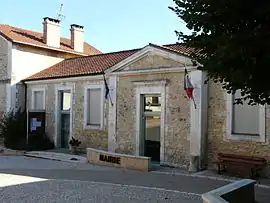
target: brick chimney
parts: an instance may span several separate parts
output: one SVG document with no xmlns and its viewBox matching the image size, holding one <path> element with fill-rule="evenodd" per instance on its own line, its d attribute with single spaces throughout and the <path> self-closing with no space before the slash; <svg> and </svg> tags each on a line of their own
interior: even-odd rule
<svg viewBox="0 0 270 203">
<path fill-rule="evenodd" d="M 44 17 L 46 18 L 43 18 L 43 37 L 44 43 L 45 43 L 49 46 L 57 48 L 61 47 L 60 46 L 60 20 L 48 17 Z"/>
<path fill-rule="evenodd" d="M 71 30 L 71 46 L 74 50 L 75 51 L 80 52 L 84 52 L 84 27 L 76 24 L 72 24 L 71 27 L 70 32 Z"/>
</svg>

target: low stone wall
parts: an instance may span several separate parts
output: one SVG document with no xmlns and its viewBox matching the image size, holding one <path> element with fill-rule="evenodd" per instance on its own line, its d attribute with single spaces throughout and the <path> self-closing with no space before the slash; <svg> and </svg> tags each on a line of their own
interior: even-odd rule
<svg viewBox="0 0 270 203">
<path fill-rule="evenodd" d="M 202 195 L 203 201 L 205 203 L 237 203 L 241 202 L 250 203 L 255 203 L 255 197 L 254 186 L 256 182 L 256 181 L 248 179 L 242 179 L 244 180 L 237 181 L 232 183 L 216 189 Z"/>
<path fill-rule="evenodd" d="M 106 151 L 89 148 L 87 148 L 87 156 L 88 162 L 94 164 L 110 166 L 119 167 L 127 169 L 137 170 L 144 171 L 149 171 L 151 167 L 151 158 L 147 157 L 138 156 L 122 154 L 109 152 Z"/>
</svg>

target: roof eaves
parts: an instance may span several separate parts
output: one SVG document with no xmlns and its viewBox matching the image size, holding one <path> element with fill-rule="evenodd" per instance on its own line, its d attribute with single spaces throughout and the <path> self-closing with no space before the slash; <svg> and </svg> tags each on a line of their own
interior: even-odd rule
<svg viewBox="0 0 270 203">
<path fill-rule="evenodd" d="M 71 60 L 76 59 L 88 57 L 87 58 L 93 57 L 104 56 L 114 54 L 126 52 L 133 52 L 141 50 L 143 48 L 138 48 L 136 49 L 125 50 L 112 52 L 105 53 L 101 53 L 90 55 L 84 56 L 80 56 L 64 59 L 67 60 Z"/>
<path fill-rule="evenodd" d="M 168 47 L 165 47 L 169 45 L 162 46 L 150 43 L 149 44 L 149 45 L 154 47 L 157 48 L 172 52 L 178 54 L 180 54 L 187 57 L 190 57 L 190 54 L 186 53 L 187 52 L 178 51 L 174 49 L 172 49 Z"/>
<path fill-rule="evenodd" d="M 77 52 L 73 52 L 57 48 L 50 47 L 38 45 L 30 43 L 23 42 L 15 40 L 12 41 L 12 42 L 20 44 L 21 44 L 37 47 L 46 49 L 62 52 L 68 53 L 84 56 L 88 56 L 88 55 L 83 53 Z"/>
<path fill-rule="evenodd" d="M 47 77 L 38 78 L 34 78 L 30 79 L 32 78 L 27 79 L 27 78 L 20 81 L 25 82 L 35 81 L 50 80 L 58 79 L 69 78 L 80 77 L 87 76 L 91 76 L 100 75 L 104 73 L 103 71 L 100 72 L 84 74 L 70 75 L 63 76 Z"/>
<path fill-rule="evenodd" d="M 7 40 L 11 42 L 13 42 L 13 40 L 9 37 L 0 31 L 0 35 Z"/>
</svg>

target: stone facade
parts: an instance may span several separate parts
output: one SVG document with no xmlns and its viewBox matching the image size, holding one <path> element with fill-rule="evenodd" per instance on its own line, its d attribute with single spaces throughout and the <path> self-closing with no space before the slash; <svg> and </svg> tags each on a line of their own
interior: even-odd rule
<svg viewBox="0 0 270 203">
<path fill-rule="evenodd" d="M 119 78 L 117 98 L 117 131 L 119 147 L 122 152 L 129 154 L 135 154 L 135 144 L 136 146 L 135 137 L 136 131 L 135 127 L 136 119 L 135 115 L 136 109 L 136 97 L 135 88 L 132 81 L 137 81 L 146 80 L 144 81 L 154 80 L 167 79 L 168 83 L 166 89 L 166 102 L 165 107 L 166 111 L 165 122 L 165 162 L 171 165 L 187 165 L 189 158 L 189 134 L 190 124 L 189 120 L 190 116 L 190 105 L 188 99 L 185 99 L 185 94 L 183 86 L 183 73 L 168 73 L 166 74 L 148 74 L 136 76 L 121 77 Z"/>
<path fill-rule="evenodd" d="M 165 73 L 160 73 L 119 76 L 117 81 L 116 106 L 116 138 L 119 152 L 127 154 L 136 154 L 136 88 L 133 81 L 153 81 L 166 80 L 167 82 L 165 89 L 164 138 L 164 162 L 170 165 L 179 166 L 188 165 L 189 159 L 189 152 L 190 144 L 189 140 L 190 124 L 190 103 L 186 96 L 183 86 L 184 72 L 169 72 Z M 108 149 L 108 123 L 109 109 L 110 105 L 109 101 L 105 101 L 104 110 L 104 126 L 103 130 L 90 130 L 84 128 L 84 86 L 90 84 L 104 84 L 102 79 L 96 79 L 89 77 L 89 79 L 79 79 L 73 82 L 70 82 L 62 83 L 73 88 L 72 113 L 72 135 L 82 141 L 81 148 L 85 150 L 87 147 L 106 150 Z M 45 82 L 44 85 L 30 84 L 27 85 L 28 97 L 28 107 L 30 110 L 31 104 L 31 88 L 45 87 L 46 95 L 46 131 L 55 141 L 55 126 L 57 122 L 55 116 L 56 89 L 58 85 L 62 85 L 56 80 L 51 80 L 50 84 Z M 162 56 L 150 55 L 141 58 L 121 68 L 119 72 L 129 69 L 135 70 L 157 68 L 175 67 L 184 65 L 180 62 Z M 107 78 L 107 82 L 111 81 Z"/>
<path fill-rule="evenodd" d="M 87 147 L 90 147 L 100 149 L 107 150 L 108 144 L 107 122 L 108 108 L 108 104 L 105 100 L 104 113 L 104 130 L 94 130 L 84 129 L 84 85 L 91 84 L 103 84 L 103 80 L 92 80 L 88 81 L 86 80 L 84 81 L 66 82 L 64 86 L 72 86 L 73 90 L 72 101 L 72 136 L 73 136 L 83 142 L 80 147 L 84 152 Z M 56 115 L 56 93 L 57 87 L 63 85 L 63 83 L 57 83 L 56 81 L 52 81 L 52 83 L 48 84 L 43 84 L 39 85 L 33 84 L 28 84 L 27 89 L 27 104 L 28 110 L 31 110 L 31 104 L 32 90 L 35 88 L 45 88 L 45 97 L 46 127 L 46 132 L 52 140 L 57 140 L 59 146 L 60 134 L 55 132 L 57 123 L 55 113 Z"/>
<path fill-rule="evenodd" d="M 124 71 L 133 70 L 131 71 L 137 70 L 141 70 L 157 68 L 171 67 L 182 66 L 184 65 L 184 63 L 177 61 L 175 61 L 163 56 L 149 54 L 136 61 L 132 62 L 129 64 L 123 67 L 121 70 L 126 70 Z"/>
<path fill-rule="evenodd" d="M 170 165 L 179 166 L 188 165 L 189 157 L 189 148 L 190 144 L 189 142 L 190 120 L 190 105 L 188 99 L 185 99 L 186 97 L 183 85 L 184 73 L 170 73 L 166 72 L 162 74 L 159 73 L 132 75 L 119 76 L 117 91 L 117 136 L 119 151 L 128 154 L 136 154 L 136 88 L 133 82 L 140 81 L 153 81 L 166 80 L 168 81 L 165 92 L 165 118 L 164 125 L 165 123 L 164 142 L 164 162 Z M 183 66 L 183 62 L 176 61 L 163 56 L 157 55 L 149 54 L 140 59 L 130 63 L 118 70 L 120 73 L 122 70 L 127 71 L 154 69 Z"/>
<path fill-rule="evenodd" d="M 83 125 L 84 121 L 84 85 L 93 84 L 103 84 L 103 80 L 94 80 L 90 81 L 84 81 L 76 82 L 75 87 L 74 99 L 74 103 L 73 107 L 75 116 L 74 119 L 74 133 L 75 137 L 76 137 L 82 141 L 82 143 L 81 148 L 85 150 L 87 147 L 107 150 L 108 146 L 108 133 L 107 129 L 108 129 L 107 123 L 108 119 L 108 103 L 109 102 L 105 101 L 104 110 L 104 126 L 103 130 L 94 130 L 84 129 Z"/>
<path fill-rule="evenodd" d="M 186 94 L 184 90 L 184 71 L 174 70 L 166 71 L 166 68 L 179 67 L 184 67 L 185 61 L 181 61 L 173 60 L 172 58 L 151 53 L 136 59 L 114 71 L 112 76 L 117 78 L 116 93 L 116 103 L 114 107 L 117 111 L 114 119 L 111 105 L 108 101 L 104 101 L 104 128 L 101 130 L 90 130 L 84 128 L 84 91 L 85 85 L 94 84 L 100 84 L 104 85 L 102 77 L 87 77 L 61 81 L 61 79 L 51 80 L 43 84 L 28 84 L 28 99 L 27 97 L 28 108 L 31 108 L 31 89 L 37 87 L 45 87 L 46 95 L 46 132 L 55 140 L 55 136 L 59 136 L 55 131 L 57 123 L 56 116 L 56 88 L 60 85 L 65 86 L 71 86 L 73 91 L 72 100 L 72 135 L 82 141 L 81 148 L 85 150 L 87 147 L 106 150 L 108 149 L 108 120 L 113 123 L 113 130 L 116 125 L 116 138 L 117 152 L 128 154 L 137 154 L 138 143 L 137 137 L 138 131 L 136 122 L 137 116 L 137 101 L 136 82 L 146 82 L 145 88 L 148 88 L 147 82 L 166 80 L 164 110 L 165 114 L 162 123 L 164 123 L 164 140 L 162 140 L 164 148 L 164 163 L 174 166 L 189 166 L 190 156 L 196 147 L 199 146 L 207 150 L 201 149 L 198 151 L 206 151 L 208 164 L 209 168 L 213 167 L 212 163 L 216 158 L 217 152 L 231 153 L 247 155 L 251 155 L 263 157 L 270 161 L 270 147 L 269 143 L 270 139 L 270 107 L 266 108 L 266 142 L 235 140 L 228 139 L 226 135 L 227 127 L 227 95 L 226 91 L 222 89 L 221 85 L 210 81 L 208 85 L 208 103 L 208 108 L 199 105 L 199 109 L 195 111 L 191 109 L 192 103 L 186 98 Z M 196 89 L 201 90 L 199 100 L 207 100 L 207 92 L 203 90 L 201 82 Z M 206 115 L 198 119 L 193 117 L 200 115 L 199 111 Z M 205 130 L 199 129 L 203 126 L 208 126 Z M 153 69 L 157 72 L 145 72 Z M 108 74 L 107 81 L 109 83 L 109 77 L 113 77 Z M 109 110 L 112 112 L 109 118 Z M 126 73 L 131 70 L 130 74 Z M 115 119 L 115 123 L 111 120 Z M 193 150 L 191 146 L 193 142 Z M 160 72 L 156 71 L 162 69 Z"/>
<path fill-rule="evenodd" d="M 10 82 L 10 74 L 9 70 L 11 65 L 11 43 L 9 42 L 1 36 L 0 37 L 0 116 L 6 111 L 7 101 L 7 95 L 8 97 L 7 91 L 8 85 Z"/>
<path fill-rule="evenodd" d="M 208 120 L 208 163 L 210 167 L 215 167 L 212 163 L 217 157 L 217 153 L 221 152 L 226 153 L 233 153 L 241 155 L 246 155 L 263 157 L 269 161 L 270 161 L 270 147 L 269 143 L 270 139 L 270 109 L 268 105 L 266 112 L 266 142 L 247 141 L 241 140 L 231 140 L 226 137 L 226 130 L 227 108 L 226 104 L 227 98 L 227 94 L 225 90 L 223 90 L 221 84 L 210 82 L 209 87 L 209 97 Z M 269 169 L 267 166 L 265 170 L 267 176 L 270 176 Z"/>
</svg>

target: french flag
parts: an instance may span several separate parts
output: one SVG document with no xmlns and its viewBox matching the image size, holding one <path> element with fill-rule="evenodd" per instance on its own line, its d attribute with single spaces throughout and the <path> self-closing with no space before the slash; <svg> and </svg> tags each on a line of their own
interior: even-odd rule
<svg viewBox="0 0 270 203">
<path fill-rule="evenodd" d="M 186 68 L 185 67 L 184 82 L 184 90 L 185 90 L 187 95 L 189 99 L 193 101 L 194 105 L 195 110 L 196 109 L 196 105 L 193 95 L 194 86 L 192 84 Z"/>
<path fill-rule="evenodd" d="M 187 95 L 189 99 L 193 99 L 193 92 L 194 88 L 189 77 L 188 73 L 186 68 L 185 68 L 184 83 L 184 90 L 185 90 Z"/>
</svg>

